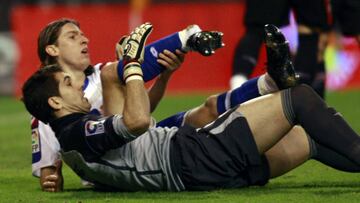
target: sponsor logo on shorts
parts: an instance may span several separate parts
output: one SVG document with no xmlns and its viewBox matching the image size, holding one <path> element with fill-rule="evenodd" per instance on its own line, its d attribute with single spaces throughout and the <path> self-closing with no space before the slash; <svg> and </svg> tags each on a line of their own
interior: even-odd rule
<svg viewBox="0 0 360 203">
<path fill-rule="evenodd" d="M 33 129 L 32 132 L 32 153 L 36 153 L 40 151 L 40 139 L 37 127 L 36 129 Z"/>
<path fill-rule="evenodd" d="M 39 162 L 41 159 L 41 143 L 38 128 L 34 128 L 33 130 L 32 128 L 32 162 L 33 164 Z"/>
<path fill-rule="evenodd" d="M 105 120 L 101 120 L 103 121 L 87 121 L 85 125 L 85 135 L 87 136 L 91 136 L 103 133 L 105 132 L 105 128 L 104 125 Z"/>
</svg>

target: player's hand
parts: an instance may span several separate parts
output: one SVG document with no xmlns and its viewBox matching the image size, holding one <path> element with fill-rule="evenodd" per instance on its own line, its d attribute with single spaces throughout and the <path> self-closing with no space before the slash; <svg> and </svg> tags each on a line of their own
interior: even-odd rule
<svg viewBox="0 0 360 203">
<path fill-rule="evenodd" d="M 42 183 L 42 187 L 43 191 L 52 192 L 58 192 L 63 190 L 63 179 L 61 170 L 62 168 L 62 162 L 61 160 L 57 160 L 54 165 L 55 169 L 54 173 L 49 175 L 45 176 L 44 180 Z"/>
<path fill-rule="evenodd" d="M 140 65 L 144 60 L 144 49 L 146 41 L 152 30 L 152 25 L 149 23 L 145 23 L 135 29 L 128 37 L 124 39 L 125 41 L 121 44 L 124 44 L 123 51 L 124 49 L 123 61 L 124 65 L 123 76 L 123 80 L 126 83 L 132 80 L 143 80 L 143 73 Z"/>
<path fill-rule="evenodd" d="M 138 27 L 132 32 L 130 33 L 129 37 L 124 40 L 126 40 L 125 47 L 123 47 L 124 51 L 124 55 L 123 56 L 125 61 L 136 61 L 140 63 L 142 63 L 144 59 L 144 49 L 146 42 L 146 41 L 152 30 L 153 29 L 152 24 L 148 23 L 144 23 Z"/>
<path fill-rule="evenodd" d="M 163 72 L 166 72 L 171 73 L 175 71 L 180 67 L 183 62 L 185 57 L 185 53 L 177 49 L 176 51 L 175 49 L 175 53 L 168 51 L 170 50 L 165 50 L 161 53 L 160 53 L 158 57 L 157 62 L 162 65 L 167 69 Z"/>
<path fill-rule="evenodd" d="M 127 43 L 127 38 L 130 36 L 126 35 L 123 35 L 125 36 L 122 36 L 118 42 L 117 42 L 115 46 L 115 50 L 116 58 L 118 61 L 123 59 L 124 51 L 125 44 Z"/>
</svg>

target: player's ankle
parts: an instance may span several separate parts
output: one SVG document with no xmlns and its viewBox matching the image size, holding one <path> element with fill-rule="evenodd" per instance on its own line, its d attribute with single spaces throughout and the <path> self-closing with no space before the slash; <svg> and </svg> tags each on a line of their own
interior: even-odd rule
<svg viewBox="0 0 360 203">
<path fill-rule="evenodd" d="M 258 88 L 260 95 L 264 95 L 278 91 L 279 89 L 276 84 L 276 83 L 272 77 L 267 73 L 266 73 L 259 77 L 258 82 Z"/>
<path fill-rule="evenodd" d="M 194 34 L 202 31 L 200 27 L 198 25 L 194 24 L 195 25 L 190 25 L 186 28 L 182 30 L 179 32 L 179 36 L 182 46 L 182 50 L 186 52 L 190 51 L 190 47 L 187 46 L 187 42 L 190 36 L 192 36 Z"/>
</svg>

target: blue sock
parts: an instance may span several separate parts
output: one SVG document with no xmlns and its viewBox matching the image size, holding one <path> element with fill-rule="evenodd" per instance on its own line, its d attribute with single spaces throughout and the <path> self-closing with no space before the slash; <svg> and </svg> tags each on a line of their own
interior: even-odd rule
<svg viewBox="0 0 360 203">
<path fill-rule="evenodd" d="M 183 123 L 184 119 L 184 116 L 186 112 L 180 112 L 161 121 L 157 123 L 156 127 L 181 127 Z"/>
<path fill-rule="evenodd" d="M 232 108 L 236 106 L 237 105 L 249 100 L 260 96 L 260 95 L 257 84 L 259 77 L 256 77 L 246 82 L 239 87 L 231 91 L 229 91 L 219 95 L 217 98 L 217 110 L 219 115 Z"/>
<path fill-rule="evenodd" d="M 163 52 L 166 49 L 174 53 L 176 49 L 177 49 L 181 50 L 182 46 L 179 36 L 178 32 L 175 33 L 161 39 L 150 44 L 145 47 L 144 57 L 144 61 L 142 65 L 143 77 L 144 81 L 146 82 L 153 79 L 166 69 L 165 68 L 157 62 L 158 56 L 158 54 Z M 123 62 L 119 61 L 117 69 L 119 78 L 122 80 L 123 76 Z"/>
<path fill-rule="evenodd" d="M 239 104 L 249 100 L 260 96 L 257 84 L 258 78 L 259 77 L 246 81 L 242 86 L 241 86 L 231 91 L 222 94 L 218 96 L 217 101 L 217 109 L 219 114 L 223 113 L 229 109 L 238 105 Z M 161 121 L 157 123 L 157 127 L 181 127 L 184 121 L 184 117 L 186 112 L 180 112 Z M 227 103 L 226 105 L 224 104 Z"/>
</svg>

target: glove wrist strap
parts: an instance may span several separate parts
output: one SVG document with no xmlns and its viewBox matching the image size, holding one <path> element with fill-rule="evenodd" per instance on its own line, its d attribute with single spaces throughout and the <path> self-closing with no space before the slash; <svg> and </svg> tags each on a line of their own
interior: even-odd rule
<svg viewBox="0 0 360 203">
<path fill-rule="evenodd" d="M 128 62 L 124 67 L 123 75 L 123 79 L 125 82 L 126 84 L 129 80 L 130 81 L 130 77 L 132 78 L 131 80 L 138 79 L 143 79 L 143 73 L 140 64 L 137 62 Z M 139 76 L 137 77 L 132 77 L 134 76 Z"/>
</svg>

